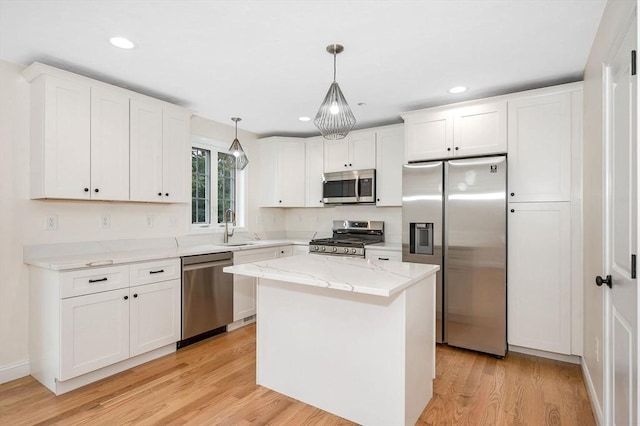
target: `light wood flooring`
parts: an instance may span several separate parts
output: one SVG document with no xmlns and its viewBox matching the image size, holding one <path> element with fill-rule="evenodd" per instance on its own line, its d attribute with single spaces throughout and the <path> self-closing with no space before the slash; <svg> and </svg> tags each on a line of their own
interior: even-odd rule
<svg viewBox="0 0 640 426">
<path fill-rule="evenodd" d="M 255 384 L 255 324 L 182 349 L 175 353 L 63 395 L 56 397 L 31 377 L 24 378 L 0 385 L 0 425 L 119 425 L 123 424 L 200 425 L 347 425 L 353 423 Z M 573 425 L 587 426 L 595 424 L 579 366 L 510 352 L 503 361 L 490 356 L 443 346 L 437 348 L 437 377 L 434 384 L 434 397 L 419 419 L 418 425 Z"/>
</svg>

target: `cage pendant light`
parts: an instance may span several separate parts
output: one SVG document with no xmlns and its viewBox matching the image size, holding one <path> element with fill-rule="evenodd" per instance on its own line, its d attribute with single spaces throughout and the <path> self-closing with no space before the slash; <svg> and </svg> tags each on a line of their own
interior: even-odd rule
<svg viewBox="0 0 640 426">
<path fill-rule="evenodd" d="M 334 64 L 334 76 L 333 81 L 314 119 L 314 124 L 318 128 L 325 139 L 335 140 L 345 138 L 356 123 L 356 119 L 349 106 L 336 80 L 336 55 L 340 53 L 345 49 L 341 44 L 332 44 L 326 47 L 327 52 L 333 54 Z"/>
<path fill-rule="evenodd" d="M 249 161 L 239 141 L 237 136 L 238 126 L 237 122 L 242 120 L 240 119 L 242 118 L 234 117 L 230 119 L 235 122 L 235 138 L 232 143 L 229 151 L 233 154 L 234 164 L 229 164 L 234 167 L 238 170 L 242 170 L 248 165 Z"/>
</svg>

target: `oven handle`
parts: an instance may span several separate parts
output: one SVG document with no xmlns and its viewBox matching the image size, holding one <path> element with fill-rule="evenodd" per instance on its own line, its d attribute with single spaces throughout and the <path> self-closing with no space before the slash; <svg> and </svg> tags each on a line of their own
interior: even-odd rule
<svg viewBox="0 0 640 426">
<path fill-rule="evenodd" d="M 356 201 L 359 201 L 360 197 L 359 196 L 359 175 L 356 175 L 355 184 L 355 193 Z"/>
<path fill-rule="evenodd" d="M 225 260 L 226 261 L 218 261 L 202 263 L 198 263 L 189 265 L 183 265 L 183 272 L 200 269 L 224 266 L 232 266 L 233 262 Z"/>
</svg>

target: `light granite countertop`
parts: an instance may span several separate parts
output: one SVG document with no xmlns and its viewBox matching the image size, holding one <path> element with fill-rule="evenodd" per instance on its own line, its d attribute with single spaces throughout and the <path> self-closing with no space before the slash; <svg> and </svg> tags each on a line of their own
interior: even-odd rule
<svg viewBox="0 0 640 426">
<path fill-rule="evenodd" d="M 309 286 L 322 287 L 351 292 L 390 297 L 440 269 L 435 265 L 387 261 L 381 262 L 359 258 L 307 254 L 290 257 L 225 267 L 223 271 L 231 273 L 253 277 L 264 278 Z"/>
<path fill-rule="evenodd" d="M 60 271 L 85 268 L 155 260 L 202 254 L 215 253 L 230 251 L 239 251 L 288 245 L 308 245 L 308 241 L 292 240 L 255 240 L 240 242 L 247 245 L 238 245 L 210 244 L 157 248 L 148 248 L 132 250 L 107 250 L 103 252 L 39 257 L 24 257 L 24 263 L 43 268 Z"/>
</svg>

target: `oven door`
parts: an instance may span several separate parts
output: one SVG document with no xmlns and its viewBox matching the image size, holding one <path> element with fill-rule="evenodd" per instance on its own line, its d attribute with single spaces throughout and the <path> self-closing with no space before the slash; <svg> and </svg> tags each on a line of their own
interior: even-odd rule
<svg viewBox="0 0 640 426">
<path fill-rule="evenodd" d="M 327 173 L 323 174 L 323 203 L 328 204 L 367 203 L 375 203 L 375 170 L 363 170 L 361 171 L 356 171 Z"/>
</svg>

